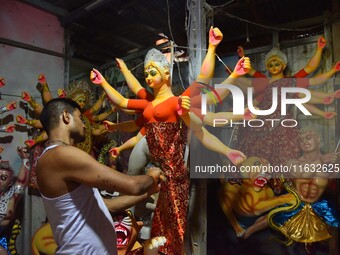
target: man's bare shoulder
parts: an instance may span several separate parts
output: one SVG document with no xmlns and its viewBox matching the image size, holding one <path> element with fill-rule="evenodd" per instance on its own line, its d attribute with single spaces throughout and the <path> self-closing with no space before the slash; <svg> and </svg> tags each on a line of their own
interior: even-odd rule
<svg viewBox="0 0 340 255">
<path fill-rule="evenodd" d="M 39 159 L 37 163 L 36 171 L 37 177 L 44 176 L 48 175 L 65 177 L 65 179 L 70 172 L 71 171 L 81 167 L 93 158 L 88 155 L 88 154 L 77 148 L 73 146 L 57 146 L 46 151 Z"/>
<path fill-rule="evenodd" d="M 70 187 L 75 187 L 79 185 L 69 180 L 69 176 L 72 171 L 77 167 L 78 161 L 79 156 L 83 155 L 87 156 L 87 154 L 75 147 L 71 146 L 59 146 L 50 149 L 43 154 L 38 161 L 36 169 L 37 180 L 40 191 L 45 195 L 49 197 L 54 197 L 62 195 L 70 191 Z"/>
<path fill-rule="evenodd" d="M 71 156 L 78 153 L 76 152 L 80 150 L 72 146 L 58 146 L 51 148 L 44 152 L 40 157 L 38 161 L 38 166 L 47 164 L 51 166 L 51 167 L 65 163 L 72 160 Z M 53 165 L 50 164 L 53 163 Z"/>
</svg>

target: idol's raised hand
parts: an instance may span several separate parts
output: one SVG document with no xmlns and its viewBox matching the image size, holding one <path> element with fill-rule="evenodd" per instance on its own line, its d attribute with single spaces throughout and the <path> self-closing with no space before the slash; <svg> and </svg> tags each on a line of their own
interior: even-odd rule
<svg viewBox="0 0 340 255">
<path fill-rule="evenodd" d="M 5 85 L 5 78 L 0 76 L 0 87 L 6 86 Z"/>
<path fill-rule="evenodd" d="M 118 156 L 120 155 L 120 151 L 118 147 L 113 147 L 115 148 L 111 148 L 109 151 L 110 156 L 113 162 L 114 161 L 115 161 Z"/>
<path fill-rule="evenodd" d="M 236 165 L 236 166 L 241 164 L 246 158 L 246 157 L 241 151 L 230 149 L 230 151 L 228 151 L 226 155 L 231 162 L 235 165 Z"/>
<path fill-rule="evenodd" d="M 319 48 L 323 49 L 326 45 L 327 42 L 324 36 L 320 36 L 317 43 L 318 48 Z"/>
<path fill-rule="evenodd" d="M 123 70 L 128 69 L 125 63 L 122 59 L 118 58 L 116 58 L 117 65 L 120 70 Z"/>
<path fill-rule="evenodd" d="M 334 66 L 333 68 L 336 72 L 340 71 L 340 61 L 338 61 Z"/>
<path fill-rule="evenodd" d="M 241 76 L 248 73 L 251 69 L 251 63 L 249 57 L 242 57 L 237 63 L 234 69 L 233 73 L 239 76 Z"/>
<path fill-rule="evenodd" d="M 105 79 L 102 75 L 97 69 L 93 68 L 91 72 L 90 73 L 90 79 L 94 84 L 101 85 L 105 80 Z"/>
<path fill-rule="evenodd" d="M 181 96 L 178 101 L 177 112 L 180 116 L 184 114 L 189 112 L 190 108 L 190 97 L 188 96 Z"/>
<path fill-rule="evenodd" d="M 214 29 L 211 25 L 211 27 L 209 31 L 209 44 L 214 45 L 212 46 L 217 46 L 222 40 L 223 39 L 223 35 L 221 31 L 216 27 Z"/>
<path fill-rule="evenodd" d="M 16 102 L 14 101 L 11 102 L 6 105 L 7 111 L 9 111 L 13 110 L 17 108 Z"/>
</svg>

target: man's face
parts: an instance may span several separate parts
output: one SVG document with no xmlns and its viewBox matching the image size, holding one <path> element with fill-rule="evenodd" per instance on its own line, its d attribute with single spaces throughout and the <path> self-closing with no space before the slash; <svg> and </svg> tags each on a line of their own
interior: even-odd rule
<svg viewBox="0 0 340 255">
<path fill-rule="evenodd" d="M 298 140 L 299 145 L 303 152 L 307 152 L 312 151 L 319 148 L 319 138 L 315 133 L 311 132 L 308 132 L 300 134 L 299 133 Z"/>
<path fill-rule="evenodd" d="M 76 110 L 73 114 L 73 124 L 71 128 L 71 138 L 73 138 L 76 143 L 83 142 L 85 139 L 85 126 L 83 117 L 81 113 L 77 108 Z"/>
</svg>

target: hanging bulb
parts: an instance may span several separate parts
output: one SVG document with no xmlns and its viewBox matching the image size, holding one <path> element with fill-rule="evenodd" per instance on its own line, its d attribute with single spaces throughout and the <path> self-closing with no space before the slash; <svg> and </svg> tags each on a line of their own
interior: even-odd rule
<svg viewBox="0 0 340 255">
<path fill-rule="evenodd" d="M 247 37 L 246 38 L 246 42 L 249 43 L 250 41 L 249 36 L 248 23 L 246 23 L 246 33 Z"/>
</svg>

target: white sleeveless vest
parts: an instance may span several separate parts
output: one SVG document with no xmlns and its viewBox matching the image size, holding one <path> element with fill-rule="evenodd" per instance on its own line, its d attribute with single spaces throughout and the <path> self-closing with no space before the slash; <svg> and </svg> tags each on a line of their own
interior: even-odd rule
<svg viewBox="0 0 340 255">
<path fill-rule="evenodd" d="M 114 224 L 109 211 L 99 193 L 98 189 L 81 184 L 81 185 L 71 192 L 55 198 L 49 198 L 42 195 L 43 201 L 47 216 L 53 232 L 54 238 L 57 243 L 58 247 L 56 254 L 61 255 L 117 255 L 116 242 L 116 234 L 114 228 Z M 45 149 L 41 156 L 49 149 L 56 147 L 51 145 Z"/>
</svg>

